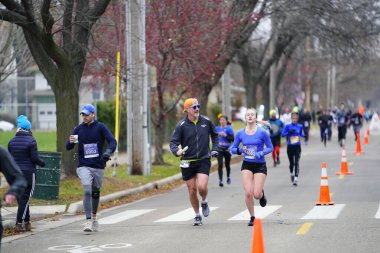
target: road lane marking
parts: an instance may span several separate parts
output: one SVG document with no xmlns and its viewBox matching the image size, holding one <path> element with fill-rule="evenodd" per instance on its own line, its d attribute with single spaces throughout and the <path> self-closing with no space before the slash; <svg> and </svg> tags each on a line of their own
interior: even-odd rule
<svg viewBox="0 0 380 253">
<path fill-rule="evenodd" d="M 355 163 L 352 162 L 349 162 L 348 165 L 351 166 Z"/>
<path fill-rule="evenodd" d="M 379 207 L 376 213 L 375 217 L 376 219 L 380 219 L 380 204 Z"/>
<path fill-rule="evenodd" d="M 304 223 L 298 230 L 296 234 L 299 235 L 304 235 L 308 232 L 311 227 L 312 227 L 313 223 Z"/>
<path fill-rule="evenodd" d="M 182 211 L 166 217 L 155 221 L 156 222 L 167 222 L 184 221 L 188 221 L 192 219 L 194 219 L 195 216 L 193 208 L 189 208 Z M 210 211 L 210 212 L 218 208 L 219 207 L 209 207 Z M 200 209 L 200 214 L 201 212 L 201 207 Z"/>
<path fill-rule="evenodd" d="M 131 219 L 136 217 L 147 213 L 153 211 L 157 209 L 139 209 L 137 210 L 129 210 L 122 212 L 103 218 L 99 219 L 99 224 L 113 224 L 121 222 L 126 220 Z"/>
<path fill-rule="evenodd" d="M 301 218 L 302 219 L 336 219 L 345 206 L 345 204 L 338 204 L 334 205 L 328 205 L 316 206 L 311 209 L 306 215 Z"/>
<path fill-rule="evenodd" d="M 339 179 L 344 179 L 344 176 L 346 175 L 342 174 L 340 176 L 339 174 Z"/>
<path fill-rule="evenodd" d="M 271 205 L 264 207 L 264 208 L 260 206 L 255 206 L 254 208 L 255 212 L 255 216 L 256 218 L 260 218 L 262 219 L 266 217 L 277 210 L 283 206 L 280 205 Z M 238 214 L 228 219 L 229 220 L 233 221 L 242 220 L 248 220 L 250 219 L 250 215 L 247 209 L 246 211 L 241 212 Z"/>
</svg>

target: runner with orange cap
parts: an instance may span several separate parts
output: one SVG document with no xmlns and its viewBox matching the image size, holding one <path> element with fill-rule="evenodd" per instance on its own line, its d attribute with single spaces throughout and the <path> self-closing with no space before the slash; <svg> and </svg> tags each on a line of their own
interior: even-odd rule
<svg viewBox="0 0 380 253">
<path fill-rule="evenodd" d="M 187 116 L 178 123 L 173 132 L 170 142 L 170 149 L 173 154 L 181 158 L 180 166 L 183 179 L 186 183 L 188 190 L 190 202 L 195 213 L 195 216 L 193 225 L 196 226 L 202 225 L 202 218 L 199 212 L 199 207 L 198 190 L 201 197 L 201 203 L 202 213 L 204 217 L 208 216 L 210 211 L 207 198 L 208 190 L 207 186 L 208 182 L 211 164 L 210 158 L 218 156 L 218 135 L 213 124 L 210 119 L 204 116 L 200 115 L 200 107 L 201 107 L 196 98 L 188 98 L 184 104 L 184 112 L 187 112 Z M 210 136 L 212 141 L 212 151 L 210 151 L 209 142 Z"/>
</svg>

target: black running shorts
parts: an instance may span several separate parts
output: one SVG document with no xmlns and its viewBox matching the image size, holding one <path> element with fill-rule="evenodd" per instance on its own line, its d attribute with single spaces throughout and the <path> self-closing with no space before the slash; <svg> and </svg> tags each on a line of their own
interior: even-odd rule
<svg viewBox="0 0 380 253">
<path fill-rule="evenodd" d="M 186 181 L 194 177 L 198 173 L 209 175 L 210 171 L 211 163 L 210 159 L 203 159 L 201 160 L 193 161 L 189 162 L 189 163 L 185 168 L 181 166 L 182 177 L 184 181 Z M 182 161 L 181 164 L 182 165 L 183 165 Z"/>
<path fill-rule="evenodd" d="M 259 163 L 243 161 L 242 165 L 241 170 L 248 170 L 252 172 L 254 174 L 258 173 L 262 173 L 266 175 L 267 175 L 267 170 L 266 163 Z"/>
</svg>

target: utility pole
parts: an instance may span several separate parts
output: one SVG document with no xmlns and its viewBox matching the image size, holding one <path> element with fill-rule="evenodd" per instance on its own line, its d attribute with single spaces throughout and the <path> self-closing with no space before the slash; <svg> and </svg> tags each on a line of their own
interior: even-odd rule
<svg viewBox="0 0 380 253">
<path fill-rule="evenodd" d="M 227 116 L 230 120 L 231 118 L 231 83 L 230 70 L 230 66 L 229 64 L 226 68 L 222 78 L 222 88 L 223 100 L 222 104 L 223 106 L 222 110 L 223 114 Z"/>
<path fill-rule="evenodd" d="M 135 175 L 150 174 L 150 148 L 148 136 L 148 102 L 149 98 L 147 94 L 148 90 L 147 73 L 147 66 L 145 60 L 146 53 L 145 50 L 145 0 L 127 0 L 127 27 L 126 31 L 127 41 L 127 56 L 129 61 L 127 65 L 129 75 L 127 88 L 127 108 L 127 129 L 132 128 L 127 137 L 128 141 L 128 151 L 127 164 L 129 164 L 129 173 Z"/>
</svg>

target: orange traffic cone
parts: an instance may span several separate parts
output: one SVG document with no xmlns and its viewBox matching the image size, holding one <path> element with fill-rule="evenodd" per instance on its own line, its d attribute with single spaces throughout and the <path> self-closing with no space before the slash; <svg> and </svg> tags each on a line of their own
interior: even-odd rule
<svg viewBox="0 0 380 253">
<path fill-rule="evenodd" d="M 324 161 L 322 164 L 321 180 L 320 191 L 320 198 L 319 202 L 316 202 L 316 205 L 333 205 L 336 203 L 330 201 L 330 194 L 329 190 L 327 173 L 326 164 Z"/>
<path fill-rule="evenodd" d="M 341 168 L 341 171 L 340 172 L 336 172 L 336 175 L 350 175 L 354 173 L 348 171 L 348 167 L 346 155 L 346 150 L 344 145 L 342 148 Z"/>
<path fill-rule="evenodd" d="M 263 236 L 262 228 L 262 224 L 261 219 L 255 218 L 254 222 L 253 233 L 252 244 L 252 248 L 251 253 L 265 253 Z"/>
<path fill-rule="evenodd" d="M 356 149 L 354 153 L 359 154 L 363 153 L 362 152 L 360 138 L 360 132 L 357 132 L 356 137 L 357 137 L 356 140 Z"/>
<path fill-rule="evenodd" d="M 363 141 L 363 144 L 369 144 L 368 134 L 366 130 Z"/>
</svg>

